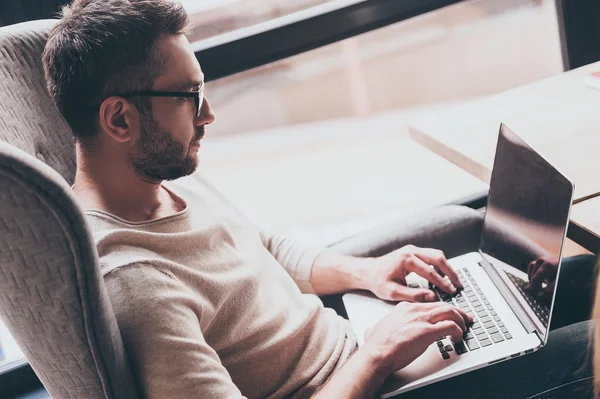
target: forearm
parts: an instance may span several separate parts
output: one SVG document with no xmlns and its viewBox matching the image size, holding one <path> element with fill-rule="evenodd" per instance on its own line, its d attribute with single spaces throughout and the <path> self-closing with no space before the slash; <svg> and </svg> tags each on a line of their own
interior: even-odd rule
<svg viewBox="0 0 600 399">
<path fill-rule="evenodd" d="M 315 395 L 312 399 L 344 398 L 353 399 L 373 398 L 378 390 L 380 389 L 390 372 L 389 367 L 383 357 L 377 354 L 374 354 L 367 349 L 363 347 L 353 355 L 341 369 L 336 373 L 332 377 Z"/>
<path fill-rule="evenodd" d="M 315 291 L 319 295 L 328 295 L 346 292 L 353 290 L 367 290 L 368 272 L 372 258 L 360 258 L 342 255 L 329 252 L 323 252 L 316 259 L 312 269 L 310 281 Z"/>
</svg>

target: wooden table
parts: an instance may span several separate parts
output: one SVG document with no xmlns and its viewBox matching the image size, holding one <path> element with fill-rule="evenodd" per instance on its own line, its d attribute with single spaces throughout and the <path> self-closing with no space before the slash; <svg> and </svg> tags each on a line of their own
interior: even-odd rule
<svg viewBox="0 0 600 399">
<path fill-rule="evenodd" d="M 600 194 L 600 91 L 587 87 L 584 83 L 584 77 L 592 71 L 600 70 L 600 62 L 588 66 L 481 100 L 458 106 L 450 110 L 410 123 L 410 134 L 413 139 L 485 182 L 489 183 L 500 123 L 504 123 L 518 134 L 575 182 L 575 204 Z"/>
<path fill-rule="evenodd" d="M 596 197 L 584 201 L 574 205 L 571 214 L 571 224 L 570 228 L 577 236 L 570 235 L 572 239 L 591 251 L 596 253 L 600 253 L 600 197 Z"/>
<path fill-rule="evenodd" d="M 587 87 L 584 82 L 585 76 L 594 71 L 600 70 L 600 62 L 551 78 L 495 95 L 485 99 L 459 105 L 447 111 L 410 123 L 410 134 L 413 139 L 486 183 L 490 180 L 500 123 L 504 123 L 522 137 L 575 183 L 575 203 L 572 213 L 570 231 L 582 239 L 576 241 L 595 252 L 600 251 L 600 91 Z"/>
</svg>

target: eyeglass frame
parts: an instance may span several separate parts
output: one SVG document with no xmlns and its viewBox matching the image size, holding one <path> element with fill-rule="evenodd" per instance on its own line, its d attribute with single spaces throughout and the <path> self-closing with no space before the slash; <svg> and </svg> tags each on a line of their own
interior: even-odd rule
<svg viewBox="0 0 600 399">
<path fill-rule="evenodd" d="M 125 97 L 123 98 L 132 97 L 163 97 L 182 98 L 180 97 L 189 98 L 194 98 L 196 107 L 196 118 L 200 117 L 202 107 L 204 98 L 204 81 L 198 90 L 199 91 L 150 91 L 152 90 L 130 92 L 128 93 L 121 93 L 112 95 L 112 96 Z"/>
</svg>

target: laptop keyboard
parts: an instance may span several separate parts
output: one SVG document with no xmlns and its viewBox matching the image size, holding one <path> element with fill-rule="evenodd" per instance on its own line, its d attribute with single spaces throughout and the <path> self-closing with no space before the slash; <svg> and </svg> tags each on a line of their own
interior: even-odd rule
<svg viewBox="0 0 600 399">
<path fill-rule="evenodd" d="M 453 350 L 459 355 L 508 340 L 513 339 L 509 331 L 471 275 L 467 268 L 455 270 L 464 288 L 464 289 L 454 295 L 448 294 L 434 287 L 433 288 L 441 300 L 458 307 L 474 318 L 474 324 L 470 326 L 463 336 L 463 340 L 452 345 L 444 344 L 445 337 L 436 341 L 443 359 L 450 359 L 450 354 Z"/>
<path fill-rule="evenodd" d="M 546 305 L 542 303 L 533 296 L 524 288 L 528 283 L 522 279 L 512 274 L 505 271 L 506 274 L 516 287 L 524 299 L 526 300 L 530 307 L 536 315 L 543 323 L 547 328 L 549 316 L 549 309 Z"/>
</svg>

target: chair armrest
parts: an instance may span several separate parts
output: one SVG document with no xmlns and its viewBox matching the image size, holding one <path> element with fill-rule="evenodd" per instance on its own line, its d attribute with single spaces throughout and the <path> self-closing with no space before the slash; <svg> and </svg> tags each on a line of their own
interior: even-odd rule
<svg viewBox="0 0 600 399">
<path fill-rule="evenodd" d="M 337 252 L 349 255 L 364 257 L 371 257 L 380 256 L 406 245 L 410 244 L 421 247 L 428 247 L 442 250 L 448 258 L 454 257 L 472 251 L 476 251 L 479 245 L 483 218 L 483 213 L 467 207 L 455 205 L 448 205 L 429 209 L 406 218 L 402 218 L 379 227 L 367 230 L 328 247 Z"/>
</svg>

